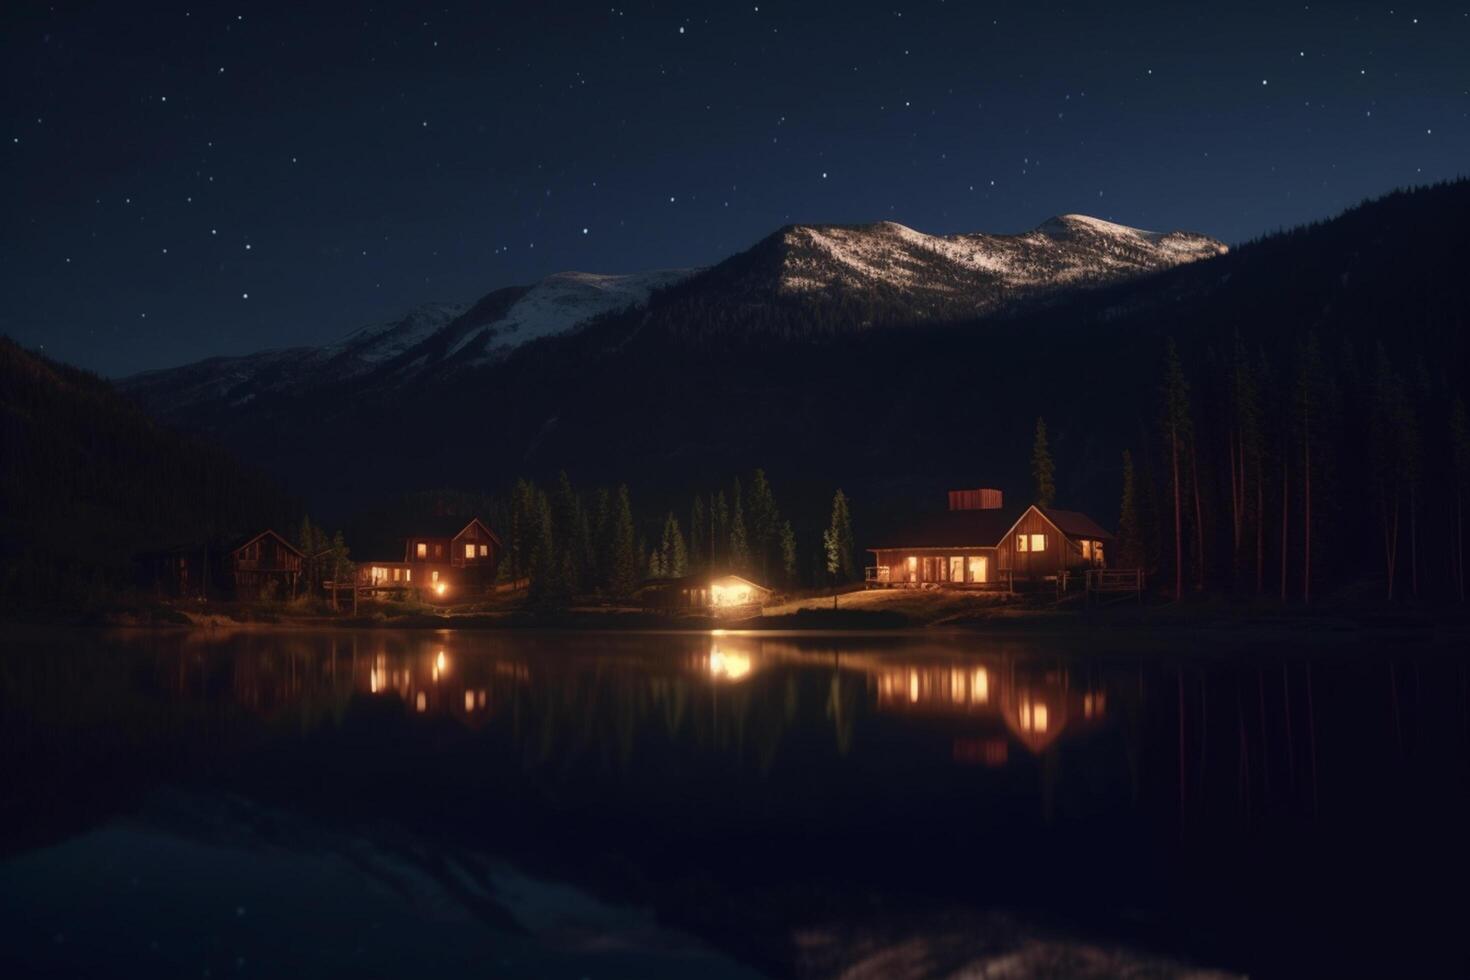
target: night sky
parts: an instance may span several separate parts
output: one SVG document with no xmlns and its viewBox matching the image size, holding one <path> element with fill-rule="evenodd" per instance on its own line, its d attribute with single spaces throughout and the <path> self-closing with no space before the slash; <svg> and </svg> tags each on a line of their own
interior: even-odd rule
<svg viewBox="0 0 1470 980">
<path fill-rule="evenodd" d="M 566 4 L 368 5 L 33 5 L 20 0 L 0 11 L 4 200 L 0 234 L 0 331 L 52 355 L 112 375 L 267 347 L 324 342 L 427 301 L 470 302 L 492 289 L 567 269 L 613 272 L 707 264 L 748 246 L 784 223 L 895 220 L 928 232 L 1022 231 L 1057 213 L 1084 212 L 1147 228 L 1198 230 L 1232 242 L 1332 214 L 1370 195 L 1465 174 L 1470 156 L 1470 5 L 1263 4 L 1204 12 L 1189 4 L 782 3 L 577 5 Z"/>
</svg>

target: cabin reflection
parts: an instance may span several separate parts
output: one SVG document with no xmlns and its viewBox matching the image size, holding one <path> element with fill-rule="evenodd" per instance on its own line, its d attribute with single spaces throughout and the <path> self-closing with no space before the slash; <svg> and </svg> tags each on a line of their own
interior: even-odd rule
<svg viewBox="0 0 1470 980">
<path fill-rule="evenodd" d="M 169 687 L 189 699 L 226 697 L 255 714 L 284 721 L 314 712 L 321 721 L 340 716 L 354 700 L 398 704 L 407 718 L 451 717 L 471 729 L 493 724 L 535 764 L 590 755 L 628 766 L 650 735 L 700 751 L 728 753 L 765 771 L 809 736 L 792 733 L 825 729 L 839 756 L 854 750 L 859 729 L 898 723 L 947 735 L 948 760 L 956 765 L 1003 767 L 1023 755 L 1044 753 L 1061 738 L 1079 735 L 1107 719 L 1110 698 L 1102 687 L 1079 679 L 1073 669 L 1001 650 L 964 655 L 944 646 L 843 637 L 835 641 L 724 632 L 660 638 L 657 644 L 636 636 L 567 639 L 551 635 L 508 639 L 461 635 L 355 634 L 297 637 L 240 634 L 185 645 L 169 676 Z M 868 738 L 888 738 L 880 726 Z"/>
<path fill-rule="evenodd" d="M 872 669 L 878 711 L 920 717 L 968 719 L 974 727 L 1003 728 L 1006 734 L 1034 754 L 1042 753 L 1067 731 L 1077 732 L 1105 719 L 1107 701 L 1104 689 L 1073 685 L 1071 673 L 1067 668 L 1038 669 L 1020 660 L 1001 657 L 980 664 L 882 663 Z M 956 735 L 953 752 L 956 763 L 1002 765 L 1010 758 L 1005 735 L 999 733 L 983 735 L 977 731 Z"/>
</svg>

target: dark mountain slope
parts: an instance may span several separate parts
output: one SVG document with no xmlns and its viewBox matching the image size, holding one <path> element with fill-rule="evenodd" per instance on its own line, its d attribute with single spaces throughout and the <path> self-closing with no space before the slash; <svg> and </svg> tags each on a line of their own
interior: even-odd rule
<svg viewBox="0 0 1470 980">
<path fill-rule="evenodd" d="M 271 480 L 240 465 L 225 452 L 160 426 L 96 376 L 44 359 L 0 337 L 0 597 L 0 608 L 36 609 L 39 602 L 75 598 L 94 590 L 111 590 L 133 583 L 135 554 L 289 521 L 295 509 Z"/>
</svg>

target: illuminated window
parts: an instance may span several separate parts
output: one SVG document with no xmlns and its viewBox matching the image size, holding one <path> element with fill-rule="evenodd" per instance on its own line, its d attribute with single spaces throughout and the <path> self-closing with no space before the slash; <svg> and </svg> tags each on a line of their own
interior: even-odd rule
<svg viewBox="0 0 1470 980">
<path fill-rule="evenodd" d="M 1029 549 L 1029 536 L 1025 534 L 1018 534 L 1015 539 L 1015 547 L 1017 552 L 1027 552 Z"/>
<path fill-rule="evenodd" d="M 1032 552 L 1040 552 L 1046 550 L 1047 544 L 1047 536 L 1043 533 L 1029 534 L 1029 550 Z"/>
<path fill-rule="evenodd" d="M 400 577 L 401 569 L 395 567 L 393 570 L 393 579 L 395 582 L 400 581 Z"/>
<path fill-rule="evenodd" d="M 1092 557 L 1092 548 L 1093 542 L 1089 540 L 1083 540 L 1081 543 L 1081 548 L 1082 558 L 1090 560 Z"/>
<path fill-rule="evenodd" d="M 411 581 L 412 569 L 405 569 L 404 578 L 405 581 Z"/>
<path fill-rule="evenodd" d="M 421 559 L 427 558 L 427 543 L 423 542 L 418 542 L 416 546 L 416 556 Z"/>
<path fill-rule="evenodd" d="M 1103 542 L 1096 540 L 1093 544 L 1093 558 L 1096 565 L 1101 566 L 1105 565 L 1105 559 L 1103 546 Z"/>
<path fill-rule="evenodd" d="M 464 545 L 465 551 L 465 558 L 469 559 L 473 559 L 476 553 L 476 549 L 474 543 L 468 543 Z"/>
<path fill-rule="evenodd" d="M 479 557 L 488 557 L 488 544 L 479 544 Z"/>
<path fill-rule="evenodd" d="M 974 583 L 984 583 L 987 579 L 987 558 L 983 556 L 972 556 L 967 559 L 968 567 L 968 581 Z"/>
<path fill-rule="evenodd" d="M 431 581 L 435 583 L 439 582 L 439 571 L 434 569 L 431 573 Z"/>
</svg>

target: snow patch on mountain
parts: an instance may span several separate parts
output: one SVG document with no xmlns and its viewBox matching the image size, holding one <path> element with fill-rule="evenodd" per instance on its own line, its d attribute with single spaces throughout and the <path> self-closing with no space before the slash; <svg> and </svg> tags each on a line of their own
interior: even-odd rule
<svg viewBox="0 0 1470 980">
<path fill-rule="evenodd" d="M 401 355 L 426 340 L 452 321 L 466 312 L 468 307 L 462 304 L 427 303 L 414 308 L 401 318 L 363 327 L 350 334 L 341 341 L 322 349 L 322 353 L 329 357 L 345 355 L 370 365 L 383 363 Z"/>
<path fill-rule="evenodd" d="M 798 293 L 840 288 L 887 287 L 920 297 L 973 297 L 977 311 L 995 304 L 1002 294 L 1019 294 L 1071 284 L 1113 281 L 1224 253 L 1226 246 L 1206 236 L 1183 232 L 1151 232 L 1083 215 L 1053 217 L 1032 231 L 1016 235 L 963 234 L 943 236 L 927 234 L 891 221 L 862 226 L 794 226 L 784 231 L 785 257 L 780 289 Z"/>
<path fill-rule="evenodd" d="M 646 303 L 654 290 L 666 288 L 684 280 L 699 270 L 677 269 L 625 275 L 610 275 L 571 271 L 551 275 L 537 283 L 500 318 L 480 331 L 461 338 L 449 352 L 452 357 L 466 349 L 473 350 L 477 360 L 493 359 L 528 341 L 568 332 L 599 316 Z"/>
</svg>

